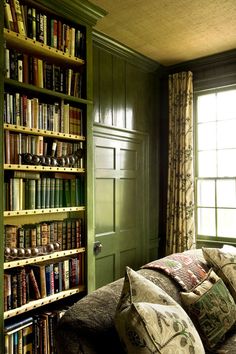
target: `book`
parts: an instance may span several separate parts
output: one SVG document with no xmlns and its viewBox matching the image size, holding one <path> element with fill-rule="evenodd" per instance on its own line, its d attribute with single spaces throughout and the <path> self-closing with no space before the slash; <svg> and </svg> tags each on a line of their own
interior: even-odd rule
<svg viewBox="0 0 236 354">
<path fill-rule="evenodd" d="M 20 171 L 16 170 L 18 171 L 14 171 L 14 178 L 21 178 L 28 179 L 32 179 L 37 180 L 35 179 L 40 179 L 40 173 L 28 171 Z"/>
<path fill-rule="evenodd" d="M 37 280 L 35 276 L 34 269 L 32 268 L 30 268 L 28 273 L 29 275 L 29 279 L 32 291 L 31 292 L 32 298 L 35 299 L 40 299 L 41 297 L 41 295 L 39 287 Z"/>
<path fill-rule="evenodd" d="M 68 290 L 70 287 L 70 274 L 69 259 L 65 259 L 63 262 L 63 290 Z"/>
<path fill-rule="evenodd" d="M 7 247 L 12 248 L 17 247 L 17 226 L 15 225 L 6 225 L 4 226 L 5 242 L 5 247 Z"/>
<path fill-rule="evenodd" d="M 13 322 L 10 324 L 5 325 L 4 330 L 5 333 L 7 334 L 11 334 L 24 328 L 32 324 L 33 322 L 33 318 L 31 317 L 27 317 L 20 320 Z"/>
<path fill-rule="evenodd" d="M 5 27 L 10 30 L 13 31 L 15 30 L 14 25 L 12 14 L 11 7 L 9 1 L 10 0 L 5 0 L 4 3 L 4 15 Z"/>
<path fill-rule="evenodd" d="M 17 24 L 18 28 L 18 33 L 20 33 L 20 34 L 25 36 L 26 34 L 25 28 L 23 20 L 22 11 L 21 13 L 21 8 L 19 0 L 13 0 L 14 7 L 15 11 Z"/>
<path fill-rule="evenodd" d="M 59 263 L 54 263 L 53 265 L 54 281 L 54 293 L 58 293 L 60 291 L 59 282 Z"/>
<path fill-rule="evenodd" d="M 41 263 L 39 264 L 35 264 L 32 266 L 35 276 L 36 279 L 40 290 L 41 297 L 43 298 L 47 296 L 46 285 L 46 278 L 45 263 Z"/>
<path fill-rule="evenodd" d="M 30 325 L 22 329 L 22 333 L 23 339 L 22 337 L 23 345 L 23 354 L 25 354 L 32 353 L 33 349 L 33 324 L 30 324 Z"/>
<path fill-rule="evenodd" d="M 12 307 L 12 297 L 11 280 L 11 274 L 9 273 L 4 273 L 4 311 L 7 311 L 11 309 Z"/>
<path fill-rule="evenodd" d="M 16 13 L 15 5 L 14 0 L 9 0 L 10 6 L 11 8 L 11 12 L 14 26 L 13 32 L 14 31 L 16 32 L 19 33 L 18 24 Z"/>
<path fill-rule="evenodd" d="M 46 290 L 47 296 L 53 295 L 54 293 L 54 281 L 53 264 L 51 263 L 49 264 L 45 264 L 46 283 Z"/>
</svg>

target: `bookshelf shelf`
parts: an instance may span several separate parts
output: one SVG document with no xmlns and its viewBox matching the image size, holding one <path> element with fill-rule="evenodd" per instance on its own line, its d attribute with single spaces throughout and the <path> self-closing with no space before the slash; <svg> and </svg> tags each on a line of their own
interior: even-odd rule
<svg viewBox="0 0 236 354">
<path fill-rule="evenodd" d="M 50 59 L 55 62 L 59 62 L 64 64 L 63 65 L 67 64 L 71 66 L 78 66 L 84 65 L 85 61 L 81 59 L 68 54 L 49 46 L 27 37 L 21 35 L 21 34 L 11 31 L 7 29 L 4 29 L 4 37 L 7 42 L 9 46 L 31 53 L 40 57 Z"/>
<path fill-rule="evenodd" d="M 70 207 L 54 208 L 42 209 L 26 210 L 8 211 L 4 211 L 4 217 L 12 217 L 12 216 L 16 217 L 28 215 L 37 215 L 59 213 L 67 212 L 80 211 L 84 211 L 85 209 L 84 205 L 79 207 Z"/>
<path fill-rule="evenodd" d="M 13 170 L 28 171 L 49 172 L 53 172 L 80 173 L 84 173 L 86 169 L 82 168 L 62 167 L 54 167 L 46 166 L 30 165 L 10 164 L 4 164 L 4 169 L 7 170 Z"/>
<path fill-rule="evenodd" d="M 30 302 L 22 306 L 15 309 L 4 312 L 4 319 L 8 319 L 15 316 L 22 314 L 40 307 L 54 302 L 73 295 L 79 293 L 84 292 L 86 288 L 85 287 L 84 285 L 81 285 L 74 289 L 65 290 L 53 295 L 33 301 Z"/>
<path fill-rule="evenodd" d="M 81 248 L 55 252 L 53 253 L 40 256 L 34 257 L 29 258 L 20 260 L 20 259 L 15 260 L 7 262 L 4 263 L 4 270 L 26 265 L 34 263 L 39 263 L 43 261 L 55 259 L 59 258 L 73 255 L 85 252 L 85 248 L 83 247 L 81 247 Z"/>
<path fill-rule="evenodd" d="M 92 101 L 90 100 L 85 99 L 67 95 L 59 92 L 50 90 L 45 88 L 40 88 L 36 86 L 29 84 L 28 84 L 11 79 L 5 77 L 4 81 L 5 85 L 8 85 L 12 87 L 34 93 L 45 95 L 56 98 L 63 99 L 68 102 L 78 103 L 79 104 L 88 105 L 92 104 Z"/>
<path fill-rule="evenodd" d="M 12 131 L 29 134 L 35 135 L 39 135 L 41 136 L 58 138 L 62 139 L 71 140 L 85 141 L 85 136 L 76 135 L 72 134 L 68 134 L 59 132 L 56 132 L 45 130 L 33 128 L 30 128 L 22 126 L 4 123 L 4 129 L 7 130 Z"/>
</svg>

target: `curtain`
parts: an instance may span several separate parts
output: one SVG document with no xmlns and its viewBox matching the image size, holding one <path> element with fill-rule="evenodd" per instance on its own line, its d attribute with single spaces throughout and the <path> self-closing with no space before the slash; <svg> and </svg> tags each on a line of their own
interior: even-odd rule
<svg viewBox="0 0 236 354">
<path fill-rule="evenodd" d="M 168 180 L 167 203 L 166 250 L 166 254 L 181 252 L 190 249 L 195 248 L 195 234 L 194 211 L 194 185 L 193 162 L 193 95 L 192 72 L 182 72 L 169 76 L 169 141 L 168 164 Z"/>
</svg>

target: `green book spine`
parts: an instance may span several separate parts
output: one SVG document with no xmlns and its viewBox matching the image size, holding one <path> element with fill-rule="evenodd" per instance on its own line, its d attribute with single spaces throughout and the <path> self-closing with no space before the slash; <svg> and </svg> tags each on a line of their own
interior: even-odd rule
<svg viewBox="0 0 236 354">
<path fill-rule="evenodd" d="M 55 208 L 59 208 L 60 206 L 60 179 L 56 178 L 55 181 Z"/>
<path fill-rule="evenodd" d="M 36 209 L 36 180 L 30 180 L 28 181 L 29 185 L 29 204 L 28 208 L 32 210 L 35 209 Z"/>
<path fill-rule="evenodd" d="M 13 183 L 12 200 L 12 204 L 13 210 L 20 210 L 20 179 L 16 178 L 13 178 Z"/>
<path fill-rule="evenodd" d="M 76 206 L 79 206 L 83 205 L 82 201 L 81 190 L 82 186 L 81 188 L 81 178 L 79 177 L 77 178 L 76 179 L 76 185 L 75 189 L 76 187 L 75 194 L 75 200 Z"/>
<path fill-rule="evenodd" d="M 59 178 L 59 206 L 61 209 L 64 205 L 63 196 L 64 189 L 63 191 L 63 179 Z"/>
<path fill-rule="evenodd" d="M 70 185 L 70 180 L 66 179 L 63 182 L 64 186 L 64 206 L 66 207 L 70 207 L 71 205 L 71 200 Z"/>
<path fill-rule="evenodd" d="M 46 193 L 45 204 L 45 208 L 50 208 L 50 181 L 51 183 L 50 179 L 51 180 L 48 176 L 46 179 Z"/>
<path fill-rule="evenodd" d="M 71 179 L 70 182 L 70 189 L 71 195 L 70 202 L 72 207 L 79 205 L 77 204 L 76 203 L 76 179 Z"/>
<path fill-rule="evenodd" d="M 56 179 L 52 178 L 50 180 L 50 207 L 53 208 L 55 207 L 55 180 Z"/>
<path fill-rule="evenodd" d="M 36 208 L 39 209 L 41 208 L 41 200 L 42 190 L 41 190 L 42 188 L 41 183 L 42 185 L 42 181 L 43 180 L 39 179 L 37 180 L 36 181 Z"/>
<path fill-rule="evenodd" d="M 41 183 L 41 207 L 43 210 L 46 206 L 46 179 L 47 178 L 43 177 Z"/>
</svg>

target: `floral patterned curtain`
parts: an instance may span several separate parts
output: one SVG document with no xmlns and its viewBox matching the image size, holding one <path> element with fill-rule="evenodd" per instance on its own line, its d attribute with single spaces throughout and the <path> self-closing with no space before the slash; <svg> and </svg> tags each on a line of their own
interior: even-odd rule
<svg viewBox="0 0 236 354">
<path fill-rule="evenodd" d="M 168 165 L 168 184 L 167 207 L 166 254 L 181 252 L 185 250 L 195 248 L 195 234 L 194 211 L 194 185 L 193 162 L 193 95 L 192 72 L 182 72 L 169 76 L 169 142 Z"/>
</svg>

